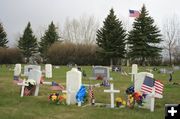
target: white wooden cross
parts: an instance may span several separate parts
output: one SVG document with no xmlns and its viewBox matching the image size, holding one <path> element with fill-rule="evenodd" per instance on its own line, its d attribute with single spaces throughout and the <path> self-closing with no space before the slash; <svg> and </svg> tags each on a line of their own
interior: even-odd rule
<svg viewBox="0 0 180 119">
<path fill-rule="evenodd" d="M 119 90 L 114 90 L 114 85 L 112 83 L 110 86 L 110 90 L 104 90 L 104 92 L 110 93 L 111 99 L 111 108 L 114 108 L 114 93 L 119 93 L 121 91 Z"/>
<path fill-rule="evenodd" d="M 18 83 L 16 84 L 22 86 L 21 89 L 21 96 L 22 98 L 24 94 L 24 90 L 25 86 L 29 86 L 28 85 L 24 79 L 22 83 Z"/>
<path fill-rule="evenodd" d="M 68 90 L 63 90 L 62 92 L 67 94 L 66 101 L 67 105 L 70 105 L 71 103 L 71 94 L 75 92 L 75 91 L 70 90 L 72 89 L 66 89 Z"/>
</svg>

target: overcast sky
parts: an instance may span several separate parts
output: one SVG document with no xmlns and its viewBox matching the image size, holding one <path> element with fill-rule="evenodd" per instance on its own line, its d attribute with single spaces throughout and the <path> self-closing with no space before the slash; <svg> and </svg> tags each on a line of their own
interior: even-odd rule
<svg viewBox="0 0 180 119">
<path fill-rule="evenodd" d="M 74 18 L 78 18 L 83 15 L 91 16 L 92 15 L 98 20 L 100 25 L 109 12 L 110 8 L 114 8 L 115 14 L 121 19 L 127 19 L 131 24 L 134 19 L 129 17 L 129 9 L 140 10 L 143 4 L 145 4 L 147 9 L 152 17 L 153 17 L 157 25 L 161 27 L 163 23 L 163 19 L 171 16 L 175 14 L 180 16 L 180 1 L 176 0 L 0 0 L 0 22 L 2 22 L 5 29 L 8 35 L 8 40 L 10 41 L 9 45 L 12 45 L 17 38 L 18 34 L 22 34 L 23 31 L 29 20 L 36 35 L 37 34 L 49 25 L 51 21 L 58 25 L 61 30 L 63 28 L 63 24 L 67 17 L 71 19 Z"/>
</svg>

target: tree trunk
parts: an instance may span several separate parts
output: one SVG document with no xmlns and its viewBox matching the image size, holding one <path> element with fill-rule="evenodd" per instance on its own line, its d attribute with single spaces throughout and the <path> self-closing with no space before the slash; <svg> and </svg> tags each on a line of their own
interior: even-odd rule
<svg viewBox="0 0 180 119">
<path fill-rule="evenodd" d="M 110 58 L 110 67 L 114 66 L 113 65 L 113 60 L 114 59 Z"/>
<path fill-rule="evenodd" d="M 169 63 L 170 67 L 172 64 L 171 51 L 169 48 L 169 61 L 170 65 Z"/>
<path fill-rule="evenodd" d="M 126 66 L 129 67 L 129 59 L 127 59 Z"/>
<path fill-rule="evenodd" d="M 145 67 L 145 58 L 143 57 L 141 62 L 143 67 L 144 65 Z"/>
</svg>

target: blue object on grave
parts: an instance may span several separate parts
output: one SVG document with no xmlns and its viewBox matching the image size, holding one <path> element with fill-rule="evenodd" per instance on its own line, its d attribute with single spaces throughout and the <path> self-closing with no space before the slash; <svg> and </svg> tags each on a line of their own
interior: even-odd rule
<svg viewBox="0 0 180 119">
<path fill-rule="evenodd" d="M 133 94 L 134 92 L 134 86 L 130 86 L 130 87 L 126 89 L 126 94 Z"/>
<path fill-rule="evenodd" d="M 59 86 L 59 84 L 53 81 L 52 82 L 52 86 Z"/>
<path fill-rule="evenodd" d="M 77 102 L 84 102 L 84 101 L 86 94 L 86 90 L 85 86 L 82 85 L 76 95 L 76 98 Z"/>
</svg>

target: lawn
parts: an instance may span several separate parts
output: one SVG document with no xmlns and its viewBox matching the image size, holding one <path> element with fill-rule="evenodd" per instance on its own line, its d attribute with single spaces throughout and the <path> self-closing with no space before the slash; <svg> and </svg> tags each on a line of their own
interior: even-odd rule
<svg viewBox="0 0 180 119">
<path fill-rule="evenodd" d="M 103 107 L 92 107 L 94 106 L 80 107 L 73 105 L 68 106 L 66 105 L 57 105 L 49 103 L 48 99 L 48 95 L 53 92 L 49 89 L 50 87 L 46 85 L 41 85 L 40 89 L 39 96 L 35 97 L 32 96 L 20 98 L 20 87 L 14 84 L 13 83 L 13 70 L 6 69 L 5 65 L 1 65 L 0 70 L 0 119 L 110 119 L 108 118 L 115 119 L 122 119 L 120 118 L 129 119 L 164 119 L 165 112 L 164 108 L 165 104 L 170 103 L 180 103 L 180 85 L 174 85 L 168 82 L 169 75 L 165 74 L 161 74 L 157 72 L 153 72 L 155 78 L 161 80 L 164 84 L 164 95 L 163 99 L 155 99 L 155 111 L 151 112 L 146 109 L 140 109 L 136 107 L 132 109 L 127 108 L 111 109 Z M 114 80 L 110 82 L 114 84 L 115 89 L 119 89 L 120 93 L 116 94 L 115 97 L 119 96 L 125 99 L 125 90 L 132 84 L 130 75 L 128 76 L 124 76 L 119 73 L 115 72 L 110 72 L 111 76 Z M 65 83 L 66 73 L 70 68 L 61 65 L 59 69 L 53 69 L 53 79 L 46 79 L 46 81 L 55 81 L 59 83 Z M 110 103 L 110 95 L 102 91 L 107 88 L 102 87 L 95 89 L 95 94 L 96 102 L 106 103 Z M 180 71 L 175 71 L 173 75 L 173 82 L 180 83 Z M 92 74 L 90 66 L 83 66 L 82 69 L 86 71 L 88 77 Z M 140 67 L 139 71 L 146 71 L 144 70 L 153 67 Z M 131 67 L 123 67 L 127 72 L 131 72 Z M 90 84 L 101 83 L 101 81 L 91 81 Z M 87 78 L 83 78 L 83 83 L 89 83 Z"/>
</svg>

